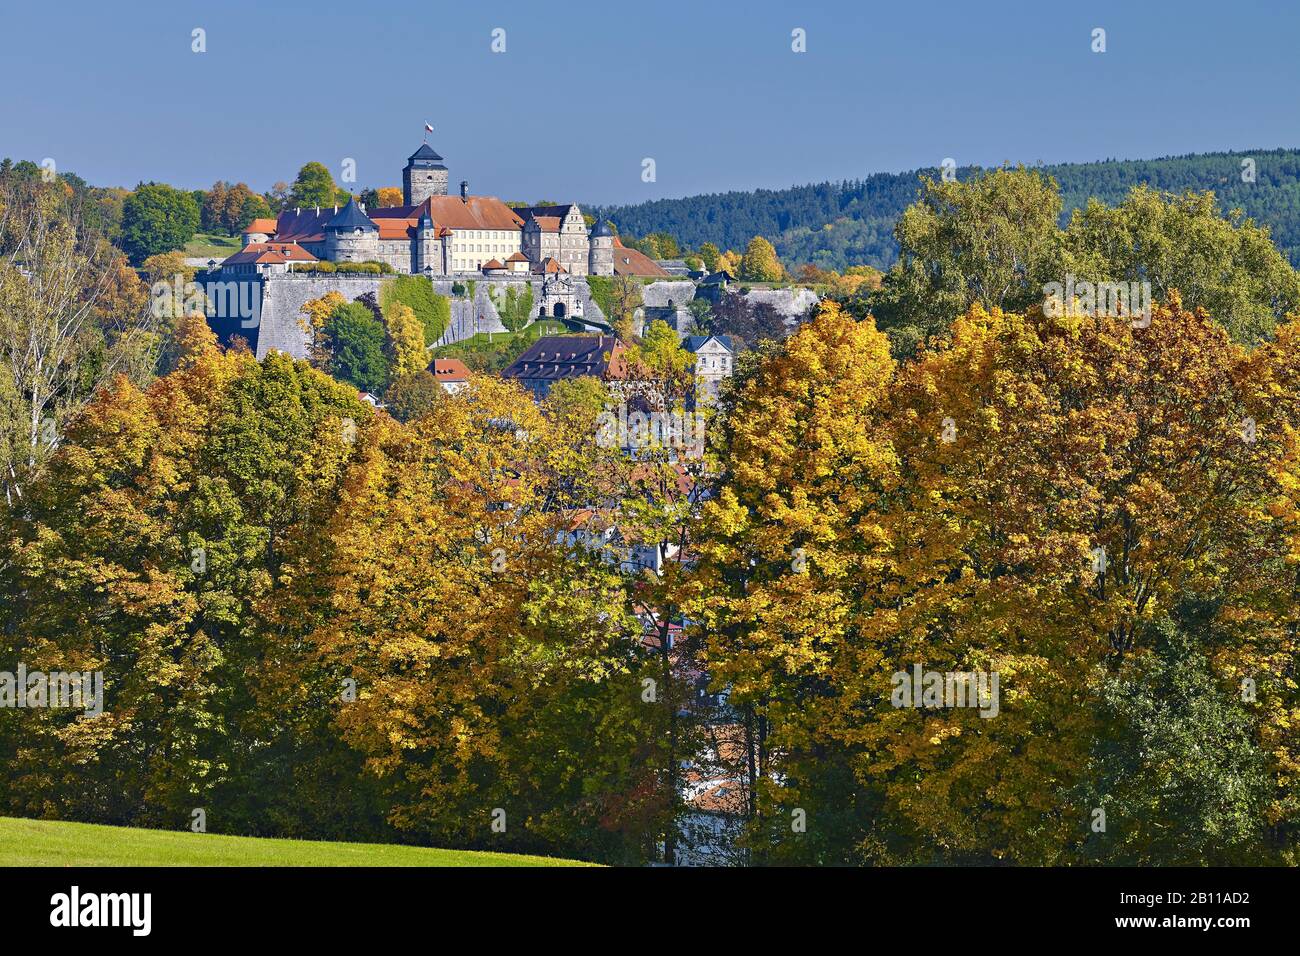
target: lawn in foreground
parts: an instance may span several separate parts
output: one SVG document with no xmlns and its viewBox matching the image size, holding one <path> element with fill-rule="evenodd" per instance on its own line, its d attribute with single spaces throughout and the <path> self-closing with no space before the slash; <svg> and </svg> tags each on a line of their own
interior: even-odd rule
<svg viewBox="0 0 1300 956">
<path fill-rule="evenodd" d="M 501 853 L 446 850 L 396 845 L 308 841 L 243 837 L 0 817 L 0 866 L 417 866 L 450 867 L 580 866 L 587 864 L 562 859 Z"/>
</svg>

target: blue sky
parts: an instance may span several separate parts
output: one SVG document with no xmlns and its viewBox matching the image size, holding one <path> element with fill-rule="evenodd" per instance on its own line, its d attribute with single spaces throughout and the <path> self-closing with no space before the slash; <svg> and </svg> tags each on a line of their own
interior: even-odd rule
<svg viewBox="0 0 1300 956">
<path fill-rule="evenodd" d="M 938 164 L 946 156 L 962 165 L 1154 157 L 1187 152 L 1300 145 L 1300 5 L 1256 2 L 895 2 L 613 2 L 358 2 L 133 0 L 121 3 L 46 1 L 6 5 L 0 20 L 0 155 L 55 162 L 101 186 L 156 180 L 196 189 L 223 178 L 264 190 L 311 159 L 323 162 L 339 176 L 344 159 L 356 160 L 358 186 L 399 184 L 402 163 L 421 141 L 424 120 L 436 126 L 430 141 L 447 160 L 453 184 L 467 178 L 473 191 L 513 200 L 619 202 L 849 178 Z M 791 52 L 791 30 L 806 30 L 807 53 Z M 194 28 L 206 29 L 207 53 L 190 51 Z M 1107 52 L 1091 52 L 1091 31 L 1106 29 Z M 494 28 L 505 29 L 506 53 L 490 50 Z M 656 182 L 642 182 L 643 158 L 655 158 Z"/>
</svg>

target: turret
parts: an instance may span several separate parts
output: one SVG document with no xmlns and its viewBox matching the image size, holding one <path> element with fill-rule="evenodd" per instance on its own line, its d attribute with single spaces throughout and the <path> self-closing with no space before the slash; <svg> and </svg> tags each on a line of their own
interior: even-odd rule
<svg viewBox="0 0 1300 956">
<path fill-rule="evenodd" d="M 602 219 L 595 224 L 589 236 L 588 272 L 592 275 L 601 276 L 610 276 L 614 274 L 614 234 L 608 222 Z"/>
<path fill-rule="evenodd" d="M 353 196 L 346 206 L 327 221 L 324 227 L 326 250 L 326 258 L 332 261 L 366 261 L 378 258 L 378 227 L 363 211 Z"/>
</svg>

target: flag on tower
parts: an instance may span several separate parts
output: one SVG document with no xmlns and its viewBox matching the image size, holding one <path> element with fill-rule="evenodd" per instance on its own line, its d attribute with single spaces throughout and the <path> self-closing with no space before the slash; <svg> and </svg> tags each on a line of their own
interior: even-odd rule
<svg viewBox="0 0 1300 956">
<path fill-rule="evenodd" d="M 433 132 L 433 127 L 429 124 L 426 122 L 424 127 L 426 132 Z"/>
</svg>

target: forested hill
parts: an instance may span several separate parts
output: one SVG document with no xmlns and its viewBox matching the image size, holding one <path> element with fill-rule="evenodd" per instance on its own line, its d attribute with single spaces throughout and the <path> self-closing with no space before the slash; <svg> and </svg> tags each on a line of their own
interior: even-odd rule
<svg viewBox="0 0 1300 956">
<path fill-rule="evenodd" d="M 710 241 L 723 249 L 743 250 L 754 235 L 770 238 L 786 265 L 810 263 L 833 270 L 860 263 L 887 269 L 897 257 L 892 231 L 896 218 L 917 196 L 921 176 L 939 177 L 936 168 L 897 174 L 879 173 L 862 180 L 800 186 L 787 189 L 712 194 L 588 210 L 611 219 L 622 233 L 638 237 L 657 230 L 672 234 L 685 249 Z M 1038 167 L 1058 181 L 1064 201 L 1063 219 L 1093 196 L 1111 204 L 1119 202 L 1132 186 L 1144 183 L 1165 191 L 1214 190 L 1224 212 L 1236 208 L 1271 229 L 1274 243 L 1300 268 L 1300 149 L 1275 149 L 1201 154 L 1146 160 L 1112 160 Z M 1243 159 L 1255 161 L 1255 183 L 1243 182 Z M 968 166 L 957 171 L 963 181 L 976 170 Z"/>
</svg>

